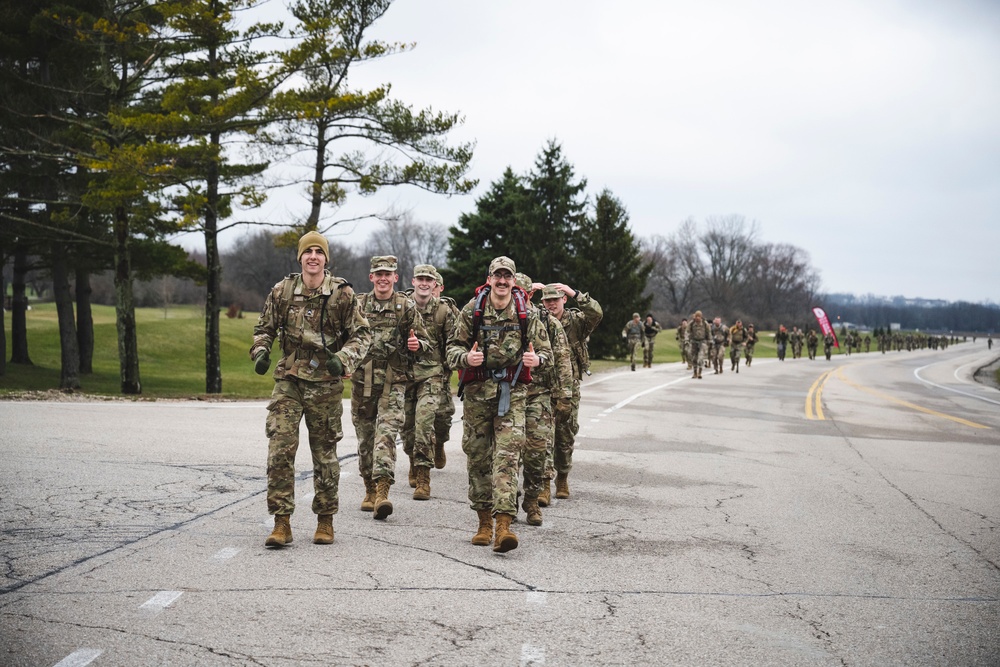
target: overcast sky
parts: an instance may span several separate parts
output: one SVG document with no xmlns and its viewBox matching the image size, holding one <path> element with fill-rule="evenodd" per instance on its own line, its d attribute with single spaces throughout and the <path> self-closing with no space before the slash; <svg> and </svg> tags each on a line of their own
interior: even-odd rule
<svg viewBox="0 0 1000 667">
<path fill-rule="evenodd" d="M 626 205 L 636 236 L 669 235 L 684 219 L 737 214 L 759 222 L 761 241 L 789 243 L 806 250 L 822 278 L 822 291 L 1000 302 L 1000 3 L 989 0 L 844 0 L 822 3 L 769 0 L 602 2 L 586 0 L 477 2 L 466 0 L 397 0 L 371 34 L 387 41 L 417 42 L 415 49 L 360 68 L 351 79 L 355 87 L 391 81 L 394 97 L 411 105 L 461 113 L 466 120 L 453 139 L 478 142 L 470 175 L 481 181 L 473 195 L 449 198 L 427 196 L 414 188 L 397 188 L 363 204 L 368 209 L 379 203 L 413 211 L 414 219 L 454 224 L 510 165 L 516 173 L 528 172 L 548 139 L 556 139 L 592 197 L 606 186 Z M 364 239 L 359 229 L 348 240 Z"/>
</svg>

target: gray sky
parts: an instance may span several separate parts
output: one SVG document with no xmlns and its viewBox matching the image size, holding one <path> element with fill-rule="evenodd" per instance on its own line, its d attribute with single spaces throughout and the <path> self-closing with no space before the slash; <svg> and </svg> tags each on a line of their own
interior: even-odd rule
<svg viewBox="0 0 1000 667">
<path fill-rule="evenodd" d="M 371 34 L 387 41 L 416 42 L 415 49 L 363 66 L 351 79 L 355 87 L 391 81 L 395 98 L 415 106 L 462 113 L 466 122 L 452 137 L 478 142 L 471 175 L 481 180 L 473 195 L 448 199 L 401 187 L 348 206 L 341 215 L 388 205 L 412 210 L 416 220 L 454 224 L 510 165 L 517 173 L 527 172 L 548 139 L 556 139 L 592 196 L 607 186 L 626 205 L 636 236 L 670 235 L 684 219 L 736 214 L 759 222 L 762 241 L 791 243 L 807 251 L 821 275 L 823 291 L 980 301 L 1000 299 L 1000 3 L 972 0 L 845 0 L 815 4 L 790 0 L 675 2 L 539 1 L 397 0 Z M 347 240 L 361 240 L 368 233 L 358 229 Z"/>
</svg>

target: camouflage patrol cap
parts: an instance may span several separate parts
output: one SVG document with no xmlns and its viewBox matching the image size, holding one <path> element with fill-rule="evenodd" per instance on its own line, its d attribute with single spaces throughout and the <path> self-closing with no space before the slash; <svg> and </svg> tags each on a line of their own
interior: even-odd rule
<svg viewBox="0 0 1000 667">
<path fill-rule="evenodd" d="M 434 277 L 437 282 L 440 286 L 444 284 L 443 278 L 439 271 L 438 272 L 435 268 L 434 273 Z"/>
<path fill-rule="evenodd" d="M 429 264 L 420 264 L 414 267 L 413 277 L 428 277 L 437 280 L 437 272 L 433 266 Z"/>
<path fill-rule="evenodd" d="M 373 273 L 379 271 L 396 271 L 398 265 L 397 256 L 387 255 L 385 256 L 375 256 L 371 258 L 370 267 L 370 272 Z"/>
<path fill-rule="evenodd" d="M 641 315 L 637 312 L 634 312 L 632 315 L 632 317 L 633 319 L 641 317 L 639 316 Z"/>
<path fill-rule="evenodd" d="M 515 274 L 515 284 L 526 292 L 530 292 L 532 283 L 531 279 L 526 275 L 519 272 Z"/>
<path fill-rule="evenodd" d="M 545 285 L 542 291 L 541 298 L 544 300 L 551 299 L 560 298 L 564 296 L 563 292 L 557 288 L 555 283 L 551 283 L 546 285 Z"/>
<path fill-rule="evenodd" d="M 515 263 L 511 258 L 504 256 L 500 256 L 493 259 L 489 265 L 488 274 L 492 275 L 496 271 L 502 269 L 508 270 L 512 274 L 516 274 L 516 267 Z"/>
</svg>

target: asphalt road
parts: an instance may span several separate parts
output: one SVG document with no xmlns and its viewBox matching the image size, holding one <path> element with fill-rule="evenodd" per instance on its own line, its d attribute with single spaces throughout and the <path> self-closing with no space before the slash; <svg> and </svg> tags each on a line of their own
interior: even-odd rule
<svg viewBox="0 0 1000 667">
<path fill-rule="evenodd" d="M 585 385 L 570 497 L 547 508 L 542 527 L 514 524 L 522 545 L 506 555 L 470 543 L 477 517 L 469 508 L 460 423 L 454 423 L 447 468 L 432 473 L 432 500 L 412 501 L 401 456 L 391 518 L 379 523 L 357 509 L 363 494 L 350 418 L 346 416 L 340 507 L 333 546 L 313 545 L 309 448 L 299 448 L 299 510 L 292 519 L 295 542 L 284 550 L 266 550 L 264 402 L 0 402 L 0 552 L 0 664 L 7 665 L 725 665 L 1000 665 L 1000 392 L 971 382 L 972 373 L 992 358 L 983 344 L 965 343 L 943 352 L 873 353 L 823 360 L 758 360 L 750 369 L 692 380 L 679 363 L 594 376 Z"/>
</svg>

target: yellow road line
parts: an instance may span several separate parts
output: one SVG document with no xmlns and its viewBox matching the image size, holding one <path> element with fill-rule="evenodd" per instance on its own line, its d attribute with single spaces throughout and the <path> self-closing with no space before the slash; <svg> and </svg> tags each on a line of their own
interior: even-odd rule
<svg viewBox="0 0 1000 667">
<path fill-rule="evenodd" d="M 806 418 L 810 420 L 826 420 L 822 408 L 822 392 L 826 382 L 828 381 L 833 371 L 831 370 L 822 374 L 813 384 L 808 392 L 805 406 Z"/>
<path fill-rule="evenodd" d="M 956 422 L 973 428 L 984 429 L 990 429 L 991 427 L 917 405 L 894 397 L 856 383 L 847 379 L 843 373 L 843 365 L 836 370 L 838 379 L 855 388 L 866 392 L 883 399 L 903 406 L 921 412 Z"/>
</svg>

